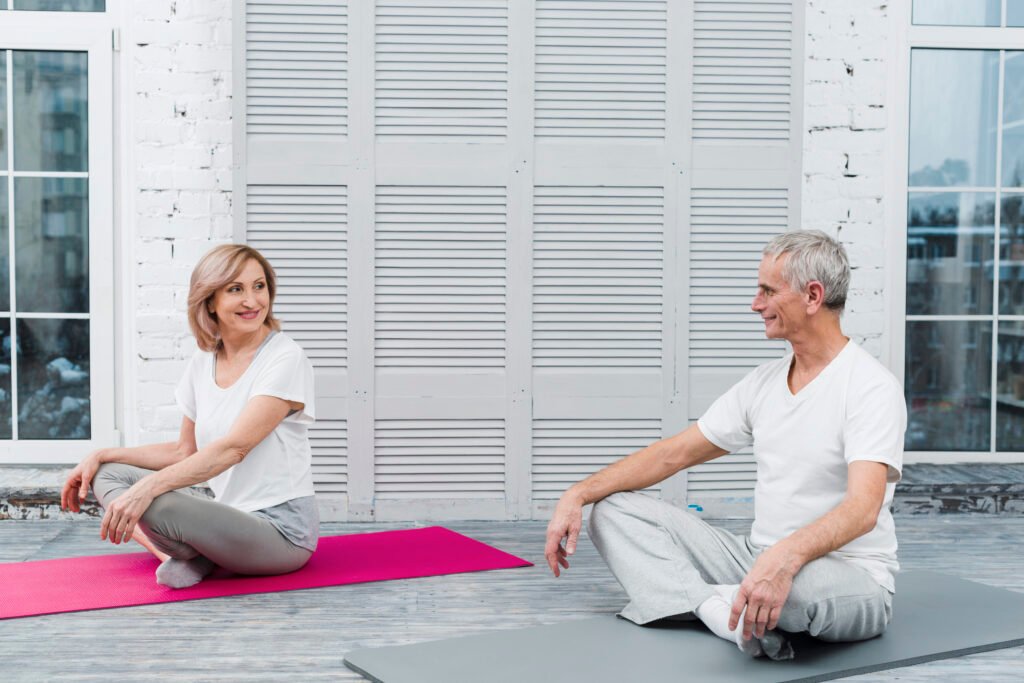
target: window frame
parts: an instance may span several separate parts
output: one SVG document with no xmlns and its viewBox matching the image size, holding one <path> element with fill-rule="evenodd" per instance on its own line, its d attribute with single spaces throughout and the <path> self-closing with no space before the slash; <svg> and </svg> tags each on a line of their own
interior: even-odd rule
<svg viewBox="0 0 1024 683">
<path fill-rule="evenodd" d="M 912 50 L 922 48 L 1024 51 L 1024 28 L 1010 27 L 912 26 L 912 2 L 890 4 L 889 30 L 890 34 L 889 73 L 894 75 L 888 81 L 887 100 L 889 107 L 887 144 L 888 158 L 886 183 L 887 193 L 886 221 L 890 228 L 886 232 L 886 300 L 889 341 L 888 348 L 888 364 L 902 384 L 905 379 L 907 259 L 907 202 L 911 189 L 908 184 L 909 160 L 910 57 Z M 1024 452 L 994 450 L 996 445 L 993 437 L 988 451 L 905 451 L 904 462 L 908 464 L 921 463 L 941 464 L 967 462 L 1024 463 Z M 992 315 L 979 317 L 986 319 L 1013 319 L 1019 316 L 1001 316 L 995 310 Z M 994 437 L 996 415 L 993 410 L 990 428 Z M 940 318 L 964 319 L 964 316 L 936 316 Z M 993 334 L 993 348 L 997 344 L 998 334 Z M 994 362 L 991 371 L 994 375 L 997 369 Z"/>
<path fill-rule="evenodd" d="M 76 462 L 90 450 L 119 443 L 120 436 L 115 424 L 115 345 L 114 256 L 114 123 L 113 98 L 114 70 L 111 9 L 108 3 L 107 12 L 4 11 L 0 25 L 0 50 L 50 50 L 86 52 L 88 68 L 89 204 L 89 281 L 91 438 L 87 440 L 0 440 L 0 464 L 68 464 Z"/>
</svg>

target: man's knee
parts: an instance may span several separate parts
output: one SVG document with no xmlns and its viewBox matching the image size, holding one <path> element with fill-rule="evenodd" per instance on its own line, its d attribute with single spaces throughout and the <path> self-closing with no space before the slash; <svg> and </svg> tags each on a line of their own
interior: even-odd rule
<svg viewBox="0 0 1024 683">
<path fill-rule="evenodd" d="M 829 642 L 847 642 L 865 640 L 882 634 L 887 627 L 891 617 L 891 602 L 886 600 L 881 593 L 873 594 L 830 597 L 800 605 L 795 615 L 792 611 L 788 618 L 780 619 L 780 628 L 791 631 L 804 631 L 821 640 Z"/>
<path fill-rule="evenodd" d="M 611 495 L 595 503 L 592 507 L 588 521 L 588 532 L 592 537 L 614 525 L 614 520 L 621 515 L 628 506 L 630 496 L 642 495 L 634 492 L 619 492 Z"/>
</svg>

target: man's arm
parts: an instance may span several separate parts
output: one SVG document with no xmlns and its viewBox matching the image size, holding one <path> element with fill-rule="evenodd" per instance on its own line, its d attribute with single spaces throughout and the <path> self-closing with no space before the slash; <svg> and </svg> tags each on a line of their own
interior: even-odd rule
<svg viewBox="0 0 1024 683">
<path fill-rule="evenodd" d="M 711 443 L 694 423 L 681 433 L 654 443 L 606 467 L 569 488 L 562 496 L 557 505 L 547 531 L 545 553 L 548 564 L 556 577 L 560 575 L 559 566 L 568 569 L 567 556 L 574 554 L 582 523 L 582 507 L 617 492 L 643 489 L 661 481 L 684 469 L 719 457 L 727 452 Z M 566 545 L 562 546 L 563 539 L 567 539 Z"/>
<path fill-rule="evenodd" d="M 848 482 L 845 497 L 840 504 L 817 520 L 783 539 L 763 552 L 743 581 L 733 605 L 729 626 L 730 630 L 735 629 L 745 606 L 747 611 L 743 623 L 743 637 L 748 640 L 752 634 L 762 638 L 765 630 L 775 628 L 782 608 L 790 592 L 793 579 L 806 564 L 843 546 L 874 529 L 885 494 L 887 467 L 884 463 L 869 461 L 854 461 L 848 465 Z"/>
</svg>

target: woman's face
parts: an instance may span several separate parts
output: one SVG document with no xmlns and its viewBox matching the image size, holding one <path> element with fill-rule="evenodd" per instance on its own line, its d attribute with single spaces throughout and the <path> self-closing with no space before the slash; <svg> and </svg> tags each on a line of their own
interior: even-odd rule
<svg viewBox="0 0 1024 683">
<path fill-rule="evenodd" d="M 215 314 L 221 337 L 249 334 L 258 331 L 265 321 L 270 307 L 270 297 L 263 268 L 256 260 L 249 259 L 236 278 L 216 292 L 209 304 L 211 313 Z"/>
</svg>

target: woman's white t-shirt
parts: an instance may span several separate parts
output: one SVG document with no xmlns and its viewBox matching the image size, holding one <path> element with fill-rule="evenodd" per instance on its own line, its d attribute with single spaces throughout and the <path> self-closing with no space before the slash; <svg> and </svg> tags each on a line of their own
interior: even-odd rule
<svg viewBox="0 0 1024 683">
<path fill-rule="evenodd" d="M 196 446 L 200 449 L 227 434 L 249 401 L 255 396 L 269 396 L 304 404 L 303 409 L 288 416 L 240 462 L 208 481 L 216 500 L 246 512 L 261 510 L 298 498 L 313 495 L 312 460 L 307 431 L 315 416 L 313 368 L 300 346 L 284 334 L 271 334 L 242 375 L 230 387 L 222 388 L 215 383 L 215 356 L 213 352 L 197 351 L 191 359 L 175 393 L 177 404 L 186 416 L 195 423 Z"/>
</svg>

